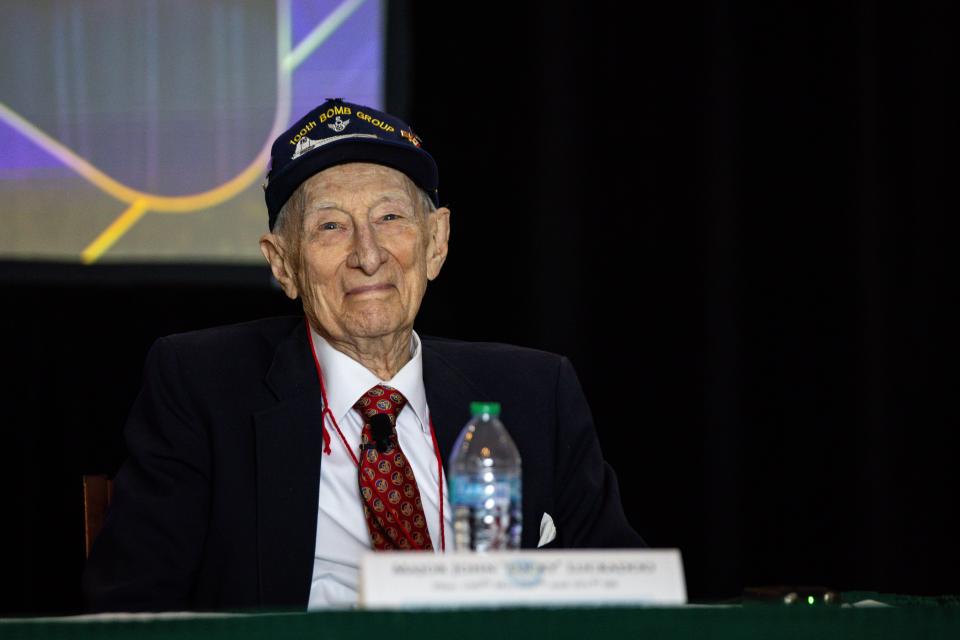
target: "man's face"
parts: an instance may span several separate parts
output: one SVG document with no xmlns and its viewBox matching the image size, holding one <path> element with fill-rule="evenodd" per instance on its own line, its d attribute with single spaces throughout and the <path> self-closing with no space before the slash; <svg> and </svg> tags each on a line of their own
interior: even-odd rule
<svg viewBox="0 0 960 640">
<path fill-rule="evenodd" d="M 438 275 L 447 251 L 449 210 L 421 211 L 418 194 L 412 182 L 402 173 L 384 166 L 365 163 L 352 163 L 325 169 L 302 184 L 303 215 L 300 225 L 292 224 L 283 235 L 269 234 L 261 240 L 261 247 L 288 296 L 302 298 L 304 309 L 313 326 L 329 339 L 354 343 L 367 339 L 404 335 L 411 330 L 428 282 Z"/>
</svg>

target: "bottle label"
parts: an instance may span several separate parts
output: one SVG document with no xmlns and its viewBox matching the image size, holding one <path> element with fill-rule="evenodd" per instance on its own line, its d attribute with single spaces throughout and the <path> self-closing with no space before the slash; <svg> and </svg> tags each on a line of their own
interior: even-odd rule
<svg viewBox="0 0 960 640">
<path fill-rule="evenodd" d="M 467 476 L 453 476 L 451 480 L 451 504 L 478 507 L 508 504 L 512 501 L 518 503 L 520 499 L 520 478 L 505 478 L 498 480 L 485 482 L 480 479 Z"/>
</svg>

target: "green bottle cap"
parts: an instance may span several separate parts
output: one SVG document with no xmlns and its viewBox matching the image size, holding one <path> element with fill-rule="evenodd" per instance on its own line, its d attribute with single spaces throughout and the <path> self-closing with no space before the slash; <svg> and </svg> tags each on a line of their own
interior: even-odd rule
<svg viewBox="0 0 960 640">
<path fill-rule="evenodd" d="M 470 411 L 472 415 L 485 414 L 489 414 L 495 417 L 499 417 L 501 408 L 500 402 L 487 402 L 475 401 L 470 403 Z"/>
</svg>

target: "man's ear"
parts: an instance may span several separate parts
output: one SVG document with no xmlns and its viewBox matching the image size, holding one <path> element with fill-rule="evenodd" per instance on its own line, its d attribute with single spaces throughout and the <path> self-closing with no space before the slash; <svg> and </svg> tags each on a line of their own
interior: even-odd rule
<svg viewBox="0 0 960 640">
<path fill-rule="evenodd" d="M 450 230 L 450 210 L 445 207 L 441 207 L 427 214 L 428 229 L 427 270 L 428 279 L 432 281 L 438 276 L 447 256 Z"/>
<path fill-rule="evenodd" d="M 268 263 L 274 276 L 281 286 L 286 295 L 291 299 L 295 299 L 299 296 L 296 279 L 296 272 L 293 262 L 294 255 L 289 249 L 281 236 L 273 233 L 267 233 L 262 236 L 259 243 L 261 251 Z"/>
</svg>

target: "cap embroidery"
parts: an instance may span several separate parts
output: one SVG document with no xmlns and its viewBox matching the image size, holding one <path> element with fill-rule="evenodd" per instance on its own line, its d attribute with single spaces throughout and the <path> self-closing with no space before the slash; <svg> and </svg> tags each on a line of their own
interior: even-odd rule
<svg viewBox="0 0 960 640">
<path fill-rule="evenodd" d="M 311 150 L 336 141 L 351 138 L 368 138 L 377 139 L 377 136 L 373 134 L 344 134 L 333 136 L 319 140 L 314 140 L 307 137 L 302 137 L 298 142 L 293 155 L 291 156 L 291 160 L 296 159 Z"/>
<path fill-rule="evenodd" d="M 406 139 L 416 147 L 420 148 L 422 142 L 420 138 L 415 134 L 411 131 L 401 130 L 400 132 L 402 137 Z"/>
<path fill-rule="evenodd" d="M 350 118 L 345 121 L 341 120 L 340 116 L 338 115 L 333 123 L 329 123 L 328 126 L 329 128 L 338 133 L 343 131 L 347 126 L 350 122 Z"/>
</svg>

